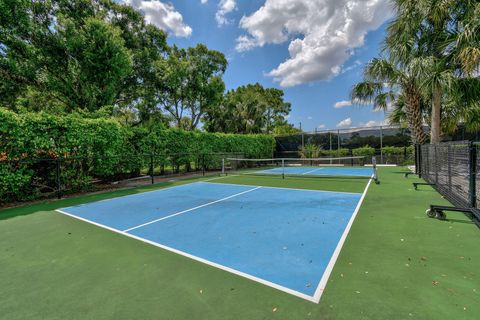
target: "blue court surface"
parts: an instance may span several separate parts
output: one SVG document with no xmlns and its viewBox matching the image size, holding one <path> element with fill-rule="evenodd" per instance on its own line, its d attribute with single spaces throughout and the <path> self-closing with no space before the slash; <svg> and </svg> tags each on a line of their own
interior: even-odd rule
<svg viewBox="0 0 480 320">
<path fill-rule="evenodd" d="M 330 176 L 343 177 L 341 176 L 350 177 L 371 177 L 373 173 L 373 168 L 363 168 L 329 167 L 309 167 L 299 166 L 297 167 L 293 166 L 291 167 L 287 167 L 281 168 L 281 167 L 264 170 L 260 171 L 261 173 L 272 174 L 276 174 L 307 175 Z"/>
<path fill-rule="evenodd" d="M 61 209 L 60 212 L 200 261 L 317 303 L 331 270 L 361 201 L 362 194 L 317 191 L 202 182 L 189 184 Z"/>
</svg>

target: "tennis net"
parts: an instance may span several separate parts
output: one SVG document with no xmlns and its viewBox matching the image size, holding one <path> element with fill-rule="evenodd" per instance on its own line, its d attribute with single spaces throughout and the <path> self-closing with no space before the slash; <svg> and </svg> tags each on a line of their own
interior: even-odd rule
<svg viewBox="0 0 480 320">
<path fill-rule="evenodd" d="M 364 178 L 372 178 L 378 183 L 377 165 L 375 157 L 371 158 L 360 156 L 354 156 L 352 157 L 318 158 L 282 158 L 260 159 L 230 158 L 224 158 L 222 166 L 222 173 L 226 175 L 233 174 L 238 175 L 242 174 L 251 175 L 265 175 L 280 176 L 283 178 L 290 176 L 327 177 Z"/>
</svg>

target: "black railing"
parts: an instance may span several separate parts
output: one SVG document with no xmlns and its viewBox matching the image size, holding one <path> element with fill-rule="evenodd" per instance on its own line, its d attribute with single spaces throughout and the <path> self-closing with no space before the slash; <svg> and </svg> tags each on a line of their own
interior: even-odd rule
<svg viewBox="0 0 480 320">
<path fill-rule="evenodd" d="M 155 154 L 107 155 L 99 156 L 84 156 L 22 157 L 18 159 L 6 159 L 0 160 L 0 205 L 7 203 L 53 197 L 59 198 L 67 194 L 113 188 L 151 184 L 168 177 L 193 174 L 200 175 L 222 171 L 222 159 L 228 157 L 243 157 L 244 153 L 188 153 L 166 154 Z"/>
<path fill-rule="evenodd" d="M 416 163 L 416 173 L 434 187 L 443 196 L 454 205 L 458 207 L 479 209 L 480 189 L 477 187 L 480 182 L 478 171 L 480 157 L 478 155 L 480 148 L 480 143 L 468 141 L 454 141 L 427 145 L 417 146 L 415 159 Z"/>
</svg>

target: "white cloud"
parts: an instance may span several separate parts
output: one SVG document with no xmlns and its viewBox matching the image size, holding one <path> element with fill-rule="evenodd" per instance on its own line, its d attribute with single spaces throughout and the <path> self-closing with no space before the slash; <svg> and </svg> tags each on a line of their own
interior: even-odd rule
<svg viewBox="0 0 480 320">
<path fill-rule="evenodd" d="M 326 126 L 325 124 L 321 124 L 320 125 L 319 124 L 317 128 L 319 129 L 323 129 L 327 127 Z"/>
<path fill-rule="evenodd" d="M 345 100 L 342 100 L 344 101 L 339 101 L 335 103 L 334 108 L 341 108 L 349 106 L 352 106 L 352 102 L 348 100 L 349 101 Z"/>
<path fill-rule="evenodd" d="M 217 22 L 219 26 L 224 25 L 230 23 L 230 20 L 225 16 L 230 13 L 236 9 L 236 0 L 220 0 L 219 4 L 218 5 L 218 9 L 215 17 Z"/>
<path fill-rule="evenodd" d="M 146 22 L 154 25 L 161 29 L 173 34 L 178 37 L 189 37 L 192 32 L 192 28 L 183 22 L 183 16 L 176 10 L 172 4 L 168 3 L 164 3 L 158 0 L 147 1 L 145 0 L 124 0 L 125 3 L 132 6 L 141 11 L 144 15 Z"/>
<path fill-rule="evenodd" d="M 202 5 L 203 4 L 205 4 L 209 1 L 207 0 L 201 0 Z"/>
<path fill-rule="evenodd" d="M 352 123 L 352 119 L 351 118 L 347 118 L 343 120 L 338 123 L 337 123 L 336 127 L 339 128 L 345 128 L 350 127 Z"/>
<path fill-rule="evenodd" d="M 272 77 L 284 87 L 289 87 L 310 82 L 329 79 L 339 74 L 345 61 L 350 57 L 354 49 L 363 46 L 366 33 L 376 29 L 392 15 L 389 0 L 317 0 L 313 1 L 297 0 L 266 0 L 264 5 L 251 15 L 242 17 L 240 27 L 246 30 L 247 34 L 237 38 L 237 51 L 245 51 L 268 44 L 278 44 L 290 41 L 288 50 L 290 57 L 267 74 Z"/>
<path fill-rule="evenodd" d="M 308 116 L 307 118 L 308 120 L 312 120 L 314 118 L 312 116 Z"/>
<path fill-rule="evenodd" d="M 342 69 L 341 73 L 343 74 L 358 68 L 358 67 L 362 65 L 361 61 L 357 60 L 355 60 L 352 64 L 346 67 L 343 67 L 342 65 Z"/>
</svg>

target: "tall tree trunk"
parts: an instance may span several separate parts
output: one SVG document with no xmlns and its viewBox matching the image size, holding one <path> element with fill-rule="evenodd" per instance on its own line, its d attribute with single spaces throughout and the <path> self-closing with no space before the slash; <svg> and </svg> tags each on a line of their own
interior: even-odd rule
<svg viewBox="0 0 480 320">
<path fill-rule="evenodd" d="M 413 144 L 423 144 L 427 140 L 427 136 L 423 129 L 423 120 L 421 106 L 421 99 L 420 95 L 414 92 L 408 91 L 406 99 L 406 106 L 407 120 L 411 134 Z"/>
<path fill-rule="evenodd" d="M 441 99 L 442 93 L 440 87 L 435 87 L 433 91 L 432 103 L 431 124 L 431 143 L 436 144 L 440 142 L 441 136 Z"/>
</svg>

